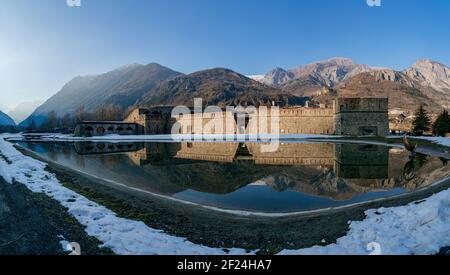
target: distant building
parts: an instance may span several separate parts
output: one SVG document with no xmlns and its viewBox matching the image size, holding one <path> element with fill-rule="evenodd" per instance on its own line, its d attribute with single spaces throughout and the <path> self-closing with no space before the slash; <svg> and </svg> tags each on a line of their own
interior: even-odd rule
<svg viewBox="0 0 450 275">
<path fill-rule="evenodd" d="M 138 108 L 131 112 L 124 121 L 119 123 L 109 122 L 84 122 L 77 126 L 76 135 L 84 136 L 88 135 L 93 136 L 112 134 L 128 135 L 132 134 L 141 135 L 153 135 L 170 134 L 174 125 L 178 124 L 178 134 L 226 134 L 273 133 L 271 126 L 273 121 L 279 121 L 278 130 L 280 134 L 315 134 L 361 136 L 385 136 L 389 134 L 388 98 L 339 98 L 334 101 L 332 106 L 319 105 L 321 107 L 295 107 L 281 108 L 278 117 L 269 116 L 267 126 L 263 128 L 251 118 L 259 115 L 258 110 L 244 118 L 244 122 L 237 119 L 238 113 L 227 111 L 206 113 L 202 115 L 192 113 L 172 117 L 172 107 L 157 107 L 148 109 Z M 222 125 L 222 127 L 209 127 L 212 121 L 219 122 L 214 125 Z M 268 114 L 272 114 L 269 107 Z M 235 122 L 230 126 L 230 121 Z M 238 125 L 239 120 L 243 125 Z"/>
</svg>

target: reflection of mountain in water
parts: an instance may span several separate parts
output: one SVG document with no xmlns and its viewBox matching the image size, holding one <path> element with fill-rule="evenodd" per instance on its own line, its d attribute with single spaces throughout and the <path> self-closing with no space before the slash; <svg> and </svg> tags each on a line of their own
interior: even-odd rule
<svg viewBox="0 0 450 275">
<path fill-rule="evenodd" d="M 436 159 L 412 167 L 413 177 L 410 170 L 407 174 L 404 168 L 411 163 L 408 152 L 376 145 L 334 144 L 317 143 L 313 144 L 299 143 L 291 143 L 281 144 L 277 152 L 263 153 L 261 149 L 262 143 L 208 143 L 204 142 L 194 143 L 118 143 L 114 144 L 88 143 L 83 142 L 75 145 L 78 154 L 102 154 L 127 152 L 127 156 L 132 163 L 138 166 L 154 179 L 166 187 L 166 192 L 175 193 L 185 189 L 217 194 L 226 194 L 255 182 L 263 182 L 278 191 L 290 190 L 342 200 L 350 199 L 358 194 L 374 191 L 381 191 L 396 188 L 403 188 L 412 190 L 429 185 L 436 179 L 449 172 L 447 168 L 437 169 Z M 167 190 L 170 185 L 175 187 Z"/>
</svg>

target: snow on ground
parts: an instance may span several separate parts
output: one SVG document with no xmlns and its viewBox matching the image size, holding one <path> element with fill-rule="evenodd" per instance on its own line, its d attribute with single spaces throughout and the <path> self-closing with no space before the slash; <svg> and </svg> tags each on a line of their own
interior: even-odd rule
<svg viewBox="0 0 450 275">
<path fill-rule="evenodd" d="M 103 243 L 103 247 L 109 248 L 117 254 L 130 255 L 152 255 L 156 254 L 165 255 L 213 255 L 226 254 L 223 249 L 206 247 L 192 243 L 183 238 L 175 237 L 149 227 L 142 222 L 135 221 L 117 217 L 115 213 L 62 186 L 55 176 L 45 170 L 46 164 L 35 159 L 25 156 L 15 149 L 11 143 L 5 141 L 6 135 L 0 135 L 0 154 L 4 156 L 0 158 L 0 174 L 8 183 L 18 182 L 27 186 L 32 192 L 43 193 L 60 202 L 82 225 L 86 226 L 86 231 L 88 235 L 95 237 Z M 238 249 L 230 249 L 230 254 L 246 254 L 246 250 Z"/>
<path fill-rule="evenodd" d="M 376 243 L 380 245 L 381 255 L 424 255 L 437 254 L 441 248 L 450 245 L 450 190 L 446 190 L 434 195 L 420 203 L 416 202 L 405 206 L 368 210 L 366 219 L 362 221 L 351 222 L 349 231 L 346 236 L 338 239 L 336 243 L 326 246 L 316 246 L 311 248 L 299 250 L 286 250 L 281 252 L 282 255 L 367 255 L 370 253 L 368 248 L 371 244 Z"/>
</svg>

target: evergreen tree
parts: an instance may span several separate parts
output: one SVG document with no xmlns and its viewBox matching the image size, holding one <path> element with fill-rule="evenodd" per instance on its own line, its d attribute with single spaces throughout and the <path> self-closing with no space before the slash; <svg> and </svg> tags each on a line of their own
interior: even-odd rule
<svg viewBox="0 0 450 275">
<path fill-rule="evenodd" d="M 450 117 L 448 111 L 444 110 L 437 119 L 433 125 L 433 134 L 437 136 L 441 136 L 445 137 L 449 132 L 450 134 Z"/>
<path fill-rule="evenodd" d="M 416 112 L 415 117 L 412 123 L 412 132 L 416 135 L 422 135 L 426 132 L 430 130 L 431 122 L 431 120 L 427 112 L 422 105 Z"/>
</svg>

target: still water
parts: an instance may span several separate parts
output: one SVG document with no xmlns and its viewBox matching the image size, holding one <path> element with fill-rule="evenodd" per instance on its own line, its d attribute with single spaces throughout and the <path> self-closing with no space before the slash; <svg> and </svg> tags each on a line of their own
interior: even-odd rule
<svg viewBox="0 0 450 275">
<path fill-rule="evenodd" d="M 315 143 L 284 143 L 274 152 L 263 152 L 261 143 L 209 143 L 205 142 L 191 143 L 115 143 L 93 142 L 60 143 L 46 142 L 23 142 L 19 144 L 37 153 L 46 159 L 79 171 L 140 190 L 199 204 L 233 210 L 240 210 L 271 213 L 305 211 L 340 206 L 394 196 L 427 187 L 437 180 L 447 177 L 450 173 L 450 167 L 445 160 L 419 154 L 413 155 L 401 149 L 378 145 L 363 144 Z"/>
</svg>

